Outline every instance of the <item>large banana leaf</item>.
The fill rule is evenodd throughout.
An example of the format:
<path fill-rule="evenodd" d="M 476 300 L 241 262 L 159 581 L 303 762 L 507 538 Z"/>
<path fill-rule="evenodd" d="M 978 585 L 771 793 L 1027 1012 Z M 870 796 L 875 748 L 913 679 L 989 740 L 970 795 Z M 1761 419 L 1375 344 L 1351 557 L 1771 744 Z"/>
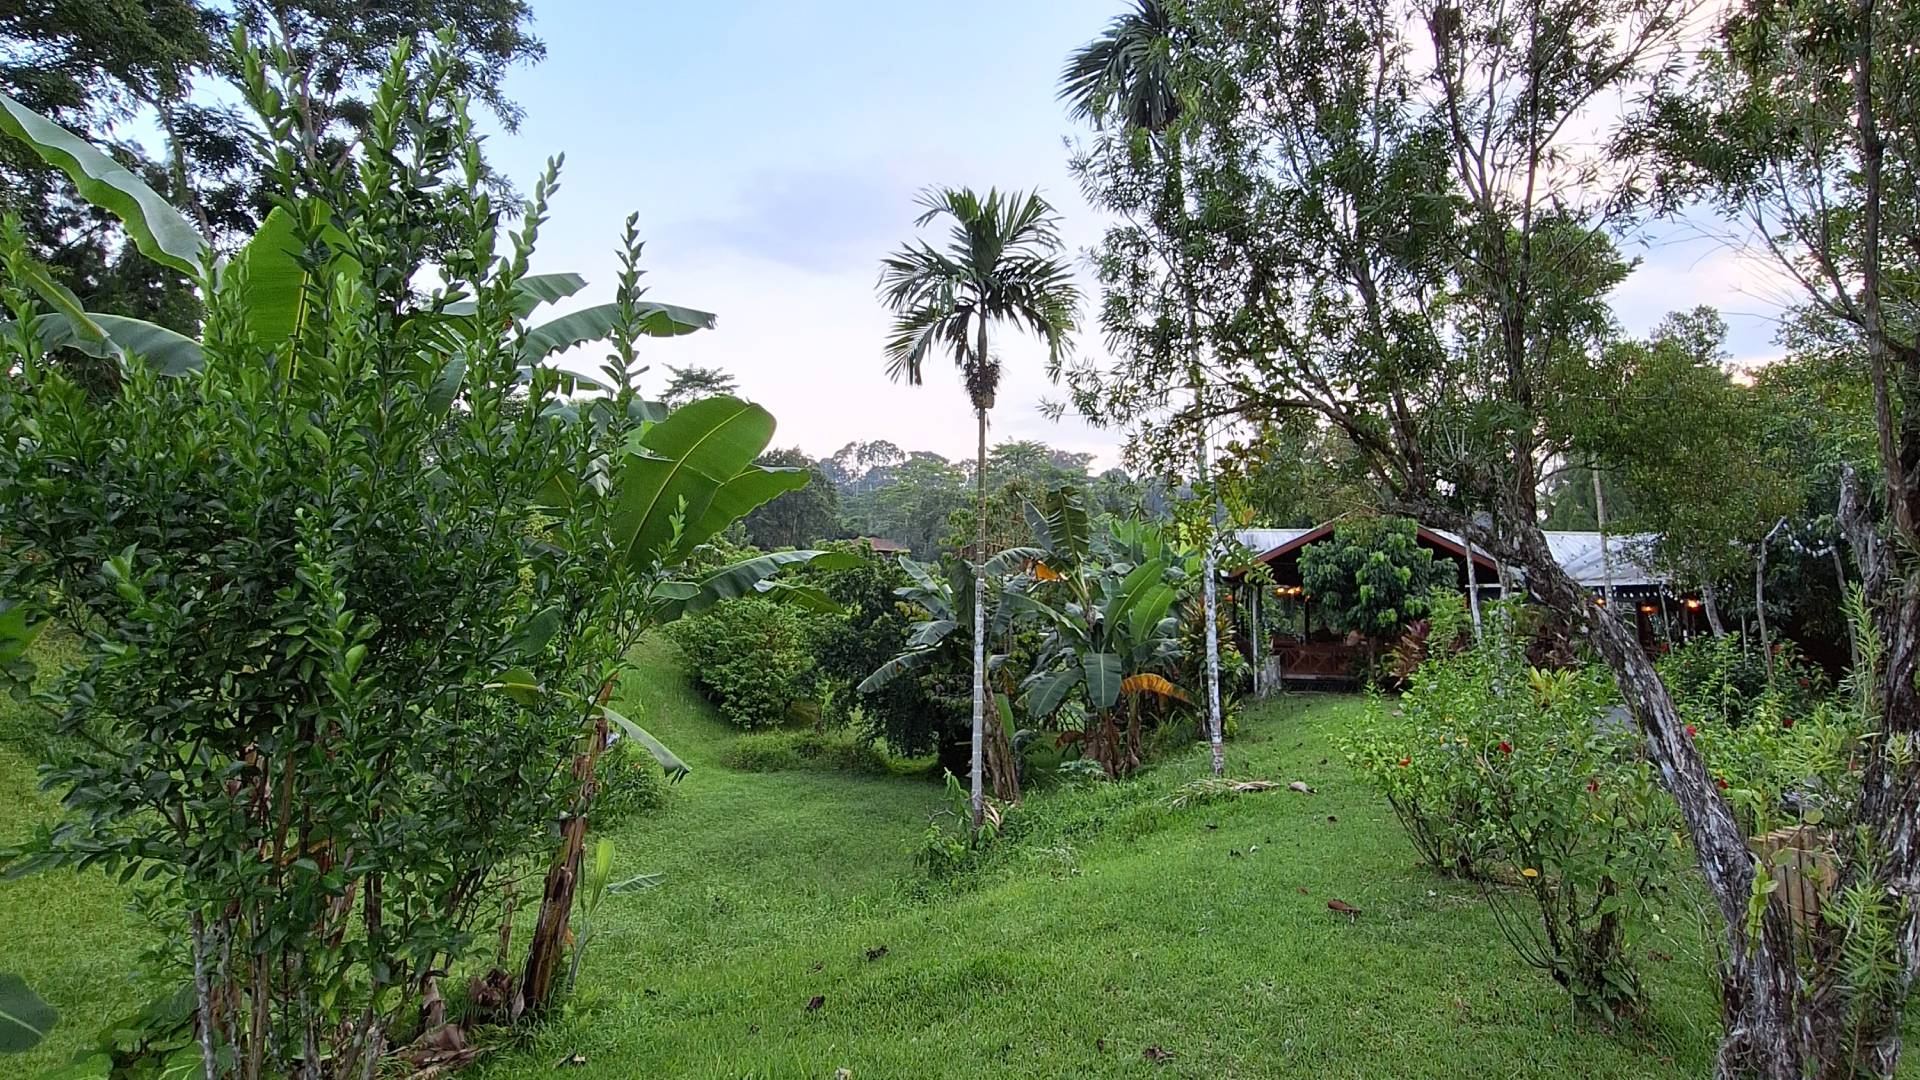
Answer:
<path fill-rule="evenodd" d="M 84 140 L 0 92 L 0 131 L 26 143 L 43 160 L 66 173 L 84 200 L 119 217 L 136 247 L 146 256 L 190 276 L 198 275 L 210 247 L 185 217 L 127 168 Z"/>
<path fill-rule="evenodd" d="M 950 619 L 932 619 L 912 625 L 906 644 L 910 648 L 927 648 L 938 644 L 958 628 L 958 623 Z"/>
<path fill-rule="evenodd" d="M 513 304 L 515 312 L 524 319 L 542 304 L 554 303 L 579 292 L 586 284 L 585 278 L 573 272 L 522 276 L 516 284 Z M 446 314 L 466 316 L 476 313 L 477 307 L 473 300 L 461 300 L 446 304 L 442 309 Z"/>
<path fill-rule="evenodd" d="M 858 685 L 857 690 L 861 693 L 871 693 L 884 687 L 900 676 L 924 667 L 933 662 L 940 654 L 937 648 L 907 650 L 885 662 Z"/>
<path fill-rule="evenodd" d="M 1157 583 L 1154 587 L 1146 591 L 1133 605 L 1126 630 L 1131 641 L 1138 647 L 1160 634 L 1162 623 L 1177 597 L 1176 591 L 1167 585 Z M 1112 628 L 1116 633 L 1120 628 L 1116 626 Z"/>
<path fill-rule="evenodd" d="M 1103 652 L 1090 652 L 1081 655 L 1081 667 L 1086 680 L 1089 703 L 1099 710 L 1111 709 L 1117 700 L 1122 680 L 1122 659 L 1118 654 Z"/>
<path fill-rule="evenodd" d="M 619 312 L 617 304 L 601 304 L 561 316 L 530 330 L 522 347 L 522 363 L 536 364 L 553 354 L 590 341 L 604 340 L 613 334 L 618 324 Z M 642 314 L 639 328 L 644 334 L 654 337 L 677 336 L 715 327 L 717 320 L 713 314 L 675 305 L 655 303 L 639 303 Z"/>
<path fill-rule="evenodd" d="M 100 313 L 86 313 L 86 320 L 105 335 L 98 340 L 89 338 L 84 327 L 61 313 L 48 313 L 40 317 L 35 330 L 47 349 L 71 348 L 98 359 L 110 359 L 122 362 L 130 355 L 137 355 L 158 373 L 167 376 L 180 376 L 199 370 L 203 363 L 203 351 L 199 342 L 157 324 L 138 319 Z"/>
<path fill-rule="evenodd" d="M 59 1019 L 57 1012 L 34 993 L 19 975 L 0 973 L 0 1054 L 23 1053 L 38 1045 Z"/>
<path fill-rule="evenodd" d="M 727 480 L 719 487 L 698 523 L 687 526 L 683 544 L 688 547 L 706 543 L 736 521 L 744 517 L 758 507 L 784 493 L 804 487 L 810 480 L 809 470 L 802 468 L 752 466 Z"/>
<path fill-rule="evenodd" d="M 678 781 L 691 773 L 691 767 L 683 761 L 650 733 L 611 708 L 601 705 L 601 710 L 608 720 L 652 755 L 672 781 Z"/>
<path fill-rule="evenodd" d="M 804 550 L 771 553 L 731 564 L 697 581 L 678 581 L 665 583 L 656 590 L 656 601 L 653 611 L 655 621 L 663 623 L 708 609 L 718 603 L 761 591 L 760 587 L 781 570 L 794 566 L 812 565 L 820 569 L 845 569 L 858 563 L 858 556 L 843 552 Z"/>
<path fill-rule="evenodd" d="M 1057 560 L 1079 563 L 1087 560 L 1091 549 L 1091 533 L 1090 518 L 1077 491 L 1068 487 L 1062 487 L 1048 493 L 1044 511 L 1030 502 L 1023 503 L 1023 507 L 1030 526 L 1049 554 Z"/>
<path fill-rule="evenodd" d="M 1164 563 L 1154 561 L 1139 565 L 1130 572 L 1107 602 L 1103 617 L 1109 635 L 1123 632 L 1130 612 L 1143 596 L 1162 581 L 1166 568 Z"/>
<path fill-rule="evenodd" d="M 282 206 L 276 206 L 234 260 L 234 266 L 244 266 L 244 306 L 248 328 L 255 340 L 269 344 L 284 342 L 299 332 L 309 310 L 309 283 L 313 277 L 301 260 L 306 254 L 298 238 L 300 231 L 293 212 Z M 345 234 L 329 222 L 330 212 L 322 202 L 301 203 L 299 212 L 320 218 L 313 224 L 329 252 L 329 261 L 323 272 L 330 274 L 358 274 L 361 264 L 346 252 L 349 242 Z"/>
<path fill-rule="evenodd" d="M 1030 680 L 1026 698 L 1029 715 L 1036 719 L 1044 719 L 1056 712 L 1073 688 L 1080 684 L 1084 676 L 1082 669 L 1077 666 L 1039 674 Z"/>
<path fill-rule="evenodd" d="M 641 433 L 639 450 L 627 460 L 616 491 L 615 536 L 625 558 L 641 567 L 669 554 L 667 547 L 674 542 L 674 517 L 680 515 L 685 531 L 678 546 L 681 551 L 690 547 L 685 538 L 703 528 L 704 516 L 723 485 L 750 467 L 772 438 L 775 420 L 764 408 L 731 397 L 721 396 L 696 401 L 678 409 Z"/>

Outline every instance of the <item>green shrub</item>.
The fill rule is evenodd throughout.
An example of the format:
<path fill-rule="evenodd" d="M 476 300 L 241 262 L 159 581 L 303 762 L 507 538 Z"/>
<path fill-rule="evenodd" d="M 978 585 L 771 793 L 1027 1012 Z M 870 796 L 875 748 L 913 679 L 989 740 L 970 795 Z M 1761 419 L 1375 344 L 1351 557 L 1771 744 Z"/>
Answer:
<path fill-rule="evenodd" d="M 723 603 L 702 614 L 670 625 L 667 632 L 684 654 L 696 685 L 730 723 L 747 730 L 781 725 L 815 688 L 814 618 L 796 607 L 752 597 Z"/>
<path fill-rule="evenodd" d="M 623 737 L 601 755 L 597 768 L 598 792 L 594 803 L 597 822 L 604 826 L 633 817 L 658 813 L 666 808 L 671 796 L 670 782 L 658 762 L 649 752 Z"/>
<path fill-rule="evenodd" d="M 1723 724 L 1739 726 L 1760 710 L 1807 712 L 1831 692 L 1830 682 L 1825 672 L 1807 661 L 1791 640 L 1773 644 L 1773 672 L 1770 680 L 1766 658 L 1737 635 L 1699 638 L 1676 647 L 1658 662 L 1659 671 L 1676 703 L 1684 703 L 1696 717 L 1711 717 Z"/>
<path fill-rule="evenodd" d="M 889 775 L 892 770 L 888 756 L 870 741 L 849 730 L 822 732 L 807 730 L 751 733 L 735 738 L 724 751 L 723 760 L 729 767 L 746 772 L 768 772 L 801 769 L 819 769 L 869 775 Z"/>
<path fill-rule="evenodd" d="M 1631 725 L 1608 715 L 1616 699 L 1607 673 L 1593 666 L 1546 672 L 1526 666 L 1520 641 L 1499 631 L 1509 620 L 1495 616 L 1481 645 L 1422 663 L 1397 703 L 1377 698 L 1368 719 L 1343 748 L 1349 759 L 1390 802 L 1425 859 L 1440 870 L 1476 877 L 1496 909 L 1504 936 L 1528 962 L 1547 971 L 1585 1008 L 1610 1016 L 1637 1009 L 1642 995 L 1632 959 L 1634 930 L 1673 874 L 1675 839 L 1672 803 L 1658 787 Z"/>

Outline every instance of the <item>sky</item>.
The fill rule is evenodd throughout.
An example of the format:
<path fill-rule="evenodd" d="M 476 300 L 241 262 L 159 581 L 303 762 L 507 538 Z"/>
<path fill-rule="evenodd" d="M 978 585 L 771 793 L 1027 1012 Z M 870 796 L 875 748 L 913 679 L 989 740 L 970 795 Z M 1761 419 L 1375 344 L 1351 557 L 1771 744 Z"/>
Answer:
<path fill-rule="evenodd" d="M 506 88 L 527 112 L 519 131 L 492 136 L 490 158 L 527 190 L 549 156 L 565 153 L 562 183 L 541 236 L 535 270 L 581 272 L 591 285 L 562 309 L 611 300 L 620 230 L 627 213 L 638 213 L 652 298 L 718 313 L 717 330 L 645 344 L 643 392 L 663 388 L 669 365 L 722 367 L 779 419 L 776 443 L 824 457 L 850 441 L 882 439 L 959 459 L 973 452 L 974 424 L 951 364 L 930 365 L 925 386 L 890 383 L 881 350 L 890 316 L 874 295 L 879 260 L 914 236 L 915 194 L 930 185 L 1039 189 L 1060 211 L 1065 239 L 1089 299 L 1098 295 L 1084 257 L 1104 225 L 1068 173 L 1066 140 L 1081 135 L 1054 95 L 1066 54 L 1099 33 L 1123 0 L 976 0 L 964 5 L 895 0 L 718 0 L 702 4 L 628 4 L 594 0 L 535 0 L 535 31 L 548 45 L 544 63 L 512 72 Z M 1781 290 L 1757 263 L 1683 224 L 1660 226 L 1626 242 L 1643 264 L 1613 297 L 1626 330 L 1643 333 L 1671 311 L 1712 303 L 1728 318 L 1733 359 L 1751 364 L 1771 357 Z M 1037 439 L 1115 465 L 1123 434 L 1044 417 L 1040 403 L 1059 394 L 1044 377 L 1042 346 L 1007 331 L 995 341 L 1005 371 L 990 438 Z M 1098 332 L 1080 333 L 1079 353 L 1103 360 Z M 588 371 L 598 362 L 592 353 L 568 361 Z"/>

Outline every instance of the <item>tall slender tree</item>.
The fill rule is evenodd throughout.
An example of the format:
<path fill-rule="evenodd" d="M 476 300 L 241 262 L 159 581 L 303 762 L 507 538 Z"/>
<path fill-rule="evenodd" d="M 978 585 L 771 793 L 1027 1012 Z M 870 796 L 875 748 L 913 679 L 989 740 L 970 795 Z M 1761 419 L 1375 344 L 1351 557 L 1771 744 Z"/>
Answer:
<path fill-rule="evenodd" d="M 990 188 L 984 197 L 967 188 L 935 188 L 922 194 L 916 227 L 923 228 L 940 219 L 952 219 L 948 243 L 943 250 L 917 240 L 883 260 L 878 289 L 883 303 L 897 316 L 885 348 L 889 378 L 912 385 L 922 384 L 926 360 L 940 352 L 948 353 L 962 376 L 977 422 L 975 565 L 987 559 L 987 419 L 999 384 L 1000 364 L 990 351 L 989 329 L 998 322 L 1026 329 L 1047 345 L 1049 370 L 1057 372 L 1070 349 L 1080 294 L 1061 258 L 1057 213 L 1038 192 L 1002 192 Z M 984 814 L 983 760 L 985 727 L 985 573 L 976 571 L 973 613 L 973 672 L 970 764 L 973 825 L 977 831 Z"/>
<path fill-rule="evenodd" d="M 1179 27 L 1170 5 L 1162 0 L 1135 0 L 1132 8 L 1113 19 L 1101 35 L 1071 54 L 1062 73 L 1060 95 L 1075 116 L 1113 134 L 1120 146 L 1107 149 L 1130 153 L 1145 152 L 1161 160 L 1160 174 L 1171 181 L 1163 187 L 1151 224 L 1182 300 L 1179 324 L 1186 332 L 1182 343 L 1189 351 L 1187 374 L 1191 393 L 1198 482 L 1214 504 L 1204 539 L 1203 598 L 1209 731 L 1214 776 L 1224 773 L 1223 727 L 1220 701 L 1217 584 L 1217 530 L 1220 517 L 1217 494 L 1211 490 L 1211 452 L 1202 368 L 1199 360 L 1198 307 L 1192 294 L 1192 275 L 1182 269 L 1184 254 L 1180 241 L 1191 226 L 1181 182 L 1179 121 L 1183 115 Z"/>

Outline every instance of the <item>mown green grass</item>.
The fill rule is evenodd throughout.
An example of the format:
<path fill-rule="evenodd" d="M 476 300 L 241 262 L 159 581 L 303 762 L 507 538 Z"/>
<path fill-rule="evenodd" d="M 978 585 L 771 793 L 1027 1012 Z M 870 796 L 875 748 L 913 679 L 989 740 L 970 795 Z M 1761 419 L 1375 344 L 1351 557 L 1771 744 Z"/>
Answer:
<path fill-rule="evenodd" d="M 1424 873 L 1387 812 L 1343 766 L 1330 740 L 1364 705 L 1353 698 L 1298 697 L 1260 709 L 1230 750 L 1233 774 L 1310 782 L 1318 795 L 1277 791 L 1176 811 L 1165 797 L 1207 767 L 1203 749 L 1176 756 L 1131 785 L 1039 792 L 1013 827 L 1020 836 L 959 882 L 929 884 L 911 856 L 928 815 L 946 804 L 936 784 L 831 773 L 737 774 L 721 764 L 730 734 L 698 704 L 662 653 L 650 654 L 638 708 L 696 769 L 664 816 L 619 830 L 620 873 L 664 869 L 668 883 L 651 893 L 610 901 L 567 1014 L 483 1067 L 484 1080 L 548 1077 L 565 1060 L 567 1076 L 830 1077 L 843 1067 L 857 1077 L 1011 1076 L 1694 1077 L 1709 1071 L 1716 1016 L 1695 926 L 1678 910 L 1649 939 L 1650 1014 L 1634 1029 L 1605 1031 L 1571 1015 L 1564 994 L 1510 952 L 1474 889 Z M 1336 896 L 1364 910 L 1353 922 L 1325 907 Z M 1148 1046 L 1173 1056 L 1149 1063 Z"/>
<path fill-rule="evenodd" d="M 1207 769 L 1204 748 L 1176 754 L 1130 784 L 1040 790 L 1011 822 L 1012 837 L 957 881 L 931 882 L 912 857 L 930 815 L 948 805 L 943 787 L 922 777 L 863 775 L 825 768 L 748 774 L 725 766 L 734 735 L 693 695 L 667 645 L 644 647 L 618 707 L 662 737 L 696 768 L 660 815 L 615 827 L 617 874 L 665 873 L 660 889 L 607 900 L 576 993 L 560 1017 L 484 1062 L 476 1080 L 635 1077 L 901 1077 L 1698 1077 L 1708 1072 L 1717 1022 L 1696 918 L 1682 902 L 1643 941 L 1650 1010 L 1635 1026 L 1610 1031 L 1571 1015 L 1565 994 L 1508 950 L 1476 889 L 1425 873 L 1386 810 L 1341 763 L 1332 741 L 1365 705 L 1352 697 L 1297 696 L 1256 709 L 1228 754 L 1234 776 L 1308 781 L 1317 795 L 1278 790 L 1176 811 L 1167 796 Z M 61 1060 L 95 1024 L 137 1000 L 128 975 L 137 940 L 120 891 L 97 878 L 62 875 L 0 886 L 0 970 L 22 971 L 73 1019 L 27 1066 Z M 44 812 L 23 757 L 0 746 L 0 839 L 21 831 L 20 817 Z M 1326 909 L 1335 897 L 1364 910 L 1354 921 Z"/>

